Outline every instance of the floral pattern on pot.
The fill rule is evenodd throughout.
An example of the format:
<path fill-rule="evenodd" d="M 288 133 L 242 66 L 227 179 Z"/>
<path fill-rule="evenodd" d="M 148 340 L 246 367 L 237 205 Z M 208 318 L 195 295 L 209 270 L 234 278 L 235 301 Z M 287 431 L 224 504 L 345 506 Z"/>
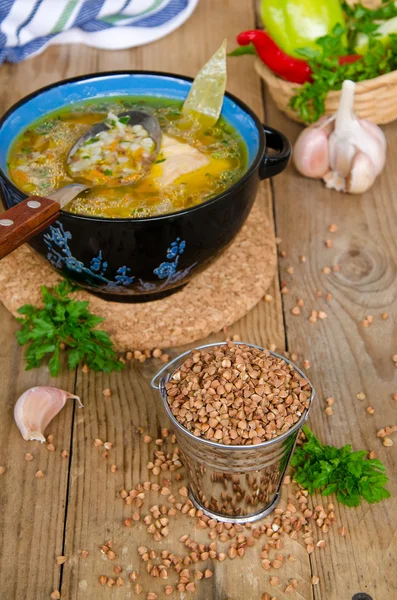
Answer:
<path fill-rule="evenodd" d="M 129 294 L 127 287 L 134 283 L 137 291 L 144 292 L 159 291 L 184 279 L 197 264 L 196 262 L 184 270 L 177 270 L 180 255 L 184 252 L 187 242 L 178 238 L 170 244 L 166 256 L 168 260 L 160 264 L 153 272 L 161 282 L 160 285 L 137 278 L 131 274 L 131 269 L 125 265 L 118 268 L 113 281 L 105 276 L 108 266 L 101 250 L 91 261 L 89 267 L 74 257 L 68 245 L 73 236 L 69 231 L 65 231 L 61 221 L 56 221 L 55 226 L 49 226 L 49 232 L 42 237 L 48 249 L 47 258 L 55 269 L 65 269 L 87 275 L 87 284 L 93 286 L 96 281 L 99 288 L 105 284 L 107 290 Z"/>

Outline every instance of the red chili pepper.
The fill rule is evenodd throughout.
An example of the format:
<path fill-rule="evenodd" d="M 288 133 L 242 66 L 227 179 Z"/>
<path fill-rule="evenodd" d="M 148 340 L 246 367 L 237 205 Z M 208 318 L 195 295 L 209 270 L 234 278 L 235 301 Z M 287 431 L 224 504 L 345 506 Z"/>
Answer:
<path fill-rule="evenodd" d="M 339 59 L 339 63 L 340 65 L 353 63 L 357 61 L 362 58 L 362 55 L 354 54 L 355 55 L 350 55 L 340 56 Z"/>
<path fill-rule="evenodd" d="M 261 30 L 251 30 L 238 34 L 237 41 L 240 46 L 245 46 L 251 43 L 253 44 L 258 55 L 264 64 L 279 77 L 291 82 L 301 84 L 312 81 L 312 71 L 307 61 L 293 57 L 282 51 L 266 32 Z M 362 58 L 361 55 L 348 55 L 339 57 L 339 64 L 341 65 L 349 63 L 353 63 Z"/>
<path fill-rule="evenodd" d="M 302 84 L 311 80 L 311 70 L 308 64 L 305 60 L 294 58 L 282 51 L 266 32 L 259 30 L 251 30 L 239 34 L 237 38 L 238 44 L 244 46 L 252 43 L 254 46 L 258 55 L 262 61 L 269 69 L 282 78 L 295 83 Z"/>

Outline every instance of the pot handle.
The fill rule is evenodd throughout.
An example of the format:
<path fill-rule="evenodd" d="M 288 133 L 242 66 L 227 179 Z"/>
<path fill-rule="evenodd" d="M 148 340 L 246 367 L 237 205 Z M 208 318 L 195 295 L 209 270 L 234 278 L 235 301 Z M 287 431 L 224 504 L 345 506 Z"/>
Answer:
<path fill-rule="evenodd" d="M 288 165 L 292 152 L 292 146 L 286 136 L 277 130 L 263 124 L 263 126 L 266 138 L 266 150 L 259 166 L 259 176 L 261 180 L 275 176 L 284 170 Z M 275 154 L 267 154 L 267 149 L 270 148 L 278 152 Z"/>

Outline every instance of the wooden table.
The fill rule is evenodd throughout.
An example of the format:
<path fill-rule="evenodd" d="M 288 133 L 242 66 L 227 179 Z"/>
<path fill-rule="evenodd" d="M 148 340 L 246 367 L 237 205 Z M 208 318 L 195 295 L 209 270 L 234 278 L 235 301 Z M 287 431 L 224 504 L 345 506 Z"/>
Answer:
<path fill-rule="evenodd" d="M 278 574 L 283 584 L 275 589 L 268 586 L 269 572 L 262 570 L 259 556 L 262 543 L 248 550 L 243 559 L 207 562 L 215 576 L 197 583 L 197 592 L 185 597 L 212 600 L 259 599 L 266 590 L 279 600 L 290 597 L 327 600 L 350 600 L 355 593 L 366 592 L 375 600 L 396 598 L 396 446 L 385 448 L 376 436 L 377 429 L 396 422 L 397 404 L 391 397 L 397 390 L 396 370 L 391 357 L 397 351 L 396 328 L 397 265 L 396 202 L 397 127 L 392 125 L 384 127 L 388 138 L 388 165 L 371 191 L 360 198 L 327 191 L 322 184 L 300 178 L 293 168 L 262 188 L 259 200 L 264 202 L 287 257 L 279 259 L 279 272 L 269 292 L 274 301 L 260 304 L 229 331 L 245 340 L 294 352 L 312 364 L 308 372 L 318 393 L 309 422 L 321 440 L 337 445 L 352 443 L 354 448 L 374 450 L 387 466 L 393 498 L 378 505 L 347 509 L 336 503 L 337 524 L 327 536 L 327 547 L 308 556 L 300 543 L 295 542 L 296 562 L 290 563 Z M 146 574 L 135 549 L 141 544 L 181 551 L 179 539 L 183 532 L 205 543 L 208 534 L 195 528 L 195 520 L 180 514 L 174 517 L 170 535 L 160 545 L 150 541 L 142 522 L 130 529 L 122 526 L 122 519 L 130 513 L 117 494 L 148 478 L 146 465 L 154 450 L 142 441 L 139 426 L 156 438 L 167 422 L 148 380 L 158 366 L 153 359 L 142 365 L 132 360 L 122 373 L 108 375 L 64 370 L 55 381 L 49 375 L 47 366 L 25 373 L 23 351 L 15 342 L 16 321 L 2 308 L 0 353 L 1 373 L 0 464 L 8 469 L 0 479 L 1 514 L 0 593 L 2 600 L 45 600 L 55 588 L 68 600 L 135 598 L 132 586 L 102 588 L 97 581 L 100 574 L 112 575 L 112 566 L 102 560 L 98 546 L 112 538 L 120 564 L 140 571 L 145 589 L 157 592 L 162 599 L 165 580 L 155 581 Z M 155 69 L 193 76 L 226 36 L 233 48 L 235 34 L 256 24 L 251 2 L 201 0 L 195 13 L 185 25 L 165 39 L 138 49 L 114 52 L 99 51 L 79 46 L 52 47 L 40 56 L 18 65 L 0 66 L 1 111 L 26 94 L 55 80 L 86 73 L 116 69 Z M 43 444 L 23 441 L 13 421 L 13 403 L 25 389 L 37 385 L 54 385 L 80 394 L 85 407 L 82 411 L 69 402 L 46 432 L 54 434 L 56 451 L 51 453 Z M 281 115 L 263 91 L 249 57 L 229 60 L 228 89 L 243 99 L 267 122 L 294 140 L 301 129 Z M 107 462 L 101 457 L 102 449 L 92 446 L 95 438 L 114 443 Z M 312 325 L 307 317 L 312 309 L 324 310 L 329 317 Z M 291 576 L 300 580 L 296 594 L 283 592 Z M 335 396 L 334 416 L 324 415 L 326 397 Z M 290 311 L 299 297 L 305 301 L 301 316 L 293 316 Z M 369 314 L 374 315 L 374 323 L 365 329 L 360 322 Z M 339 264 L 340 270 L 324 275 L 321 268 Z M 317 291 L 333 294 L 330 302 L 316 296 Z M 55 564 L 58 554 L 68 557 L 62 567 Z M 312 573 L 321 577 L 318 586 L 310 586 Z M 285 281 L 291 293 L 281 296 L 280 287 Z M 320 496 L 309 498 L 313 507 L 324 501 Z M 348 530 L 345 538 L 337 534 L 341 524 Z M 113 395 L 106 399 L 101 392 L 109 386 Z M 33 477 L 38 468 L 46 474 L 41 480 Z M 337 224 L 337 233 L 328 233 L 328 225 Z M 35 457 L 30 463 L 23 459 L 27 451 Z M 333 239 L 334 248 L 326 248 L 324 240 Z M 365 411 L 370 404 L 376 410 L 372 416 Z M 150 503 L 159 503 L 158 494 L 153 493 Z M 65 448 L 71 455 L 65 459 L 59 455 Z M 356 398 L 361 391 L 367 396 L 363 402 Z M 109 471 L 113 462 L 119 468 L 114 474 Z M 80 550 L 88 550 L 88 558 L 82 559 Z M 380 319 L 383 312 L 389 312 L 389 320 Z"/>

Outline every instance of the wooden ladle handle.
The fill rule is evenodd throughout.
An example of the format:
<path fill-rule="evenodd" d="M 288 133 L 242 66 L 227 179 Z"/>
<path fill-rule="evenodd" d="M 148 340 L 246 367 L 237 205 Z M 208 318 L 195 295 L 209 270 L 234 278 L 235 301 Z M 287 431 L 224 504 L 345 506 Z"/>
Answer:
<path fill-rule="evenodd" d="M 0 215 L 0 259 L 2 259 L 28 240 L 51 224 L 59 216 L 61 206 L 58 202 L 45 197 L 35 196 L 31 196 Z"/>

